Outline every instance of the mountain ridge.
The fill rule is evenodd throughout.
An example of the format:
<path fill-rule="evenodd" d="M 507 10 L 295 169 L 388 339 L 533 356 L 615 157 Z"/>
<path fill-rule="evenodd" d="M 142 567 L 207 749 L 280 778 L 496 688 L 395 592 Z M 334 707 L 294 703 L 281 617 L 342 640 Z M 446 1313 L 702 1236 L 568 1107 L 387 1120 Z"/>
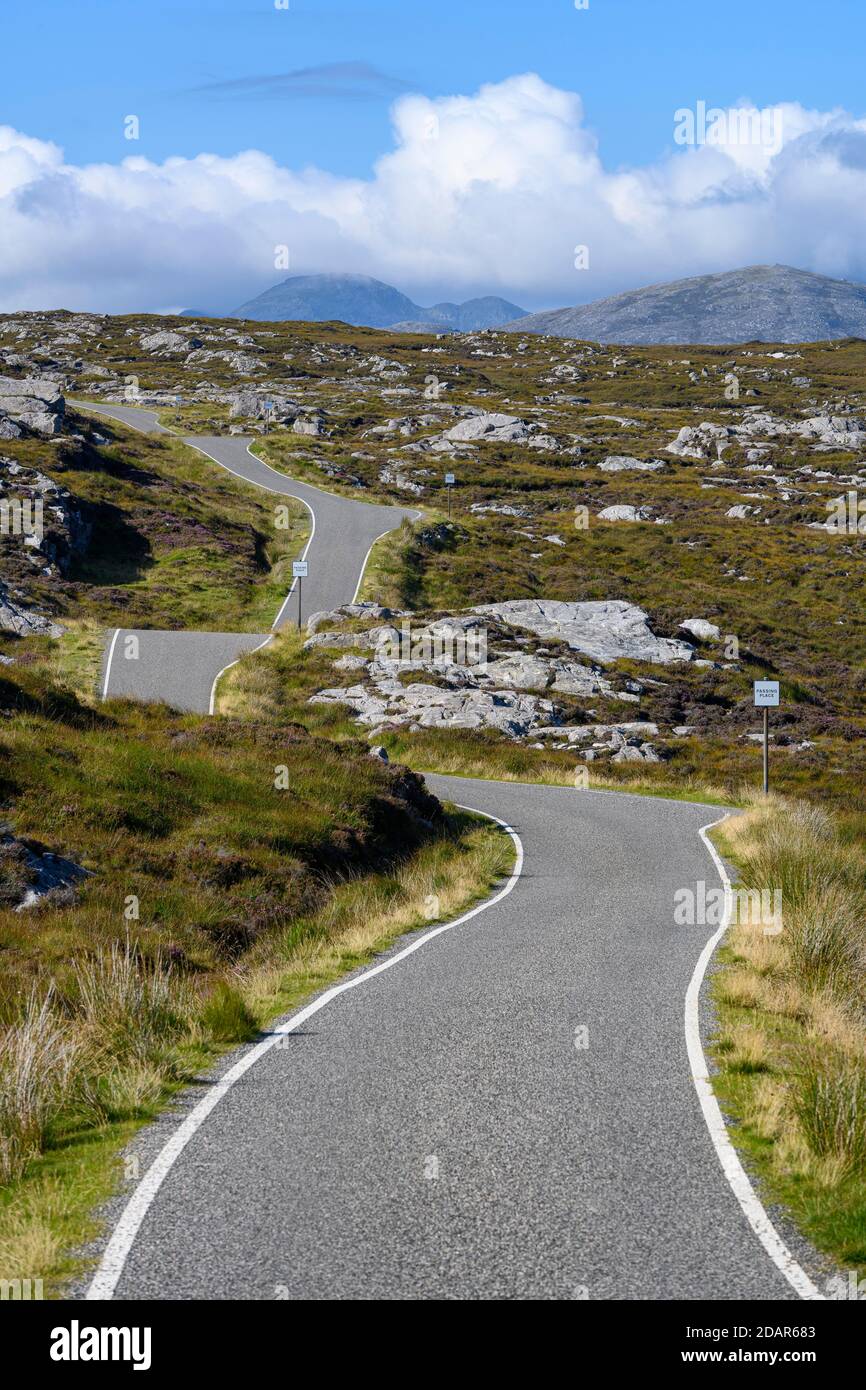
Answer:
<path fill-rule="evenodd" d="M 460 303 L 442 302 L 428 308 L 419 305 L 392 286 L 368 276 L 333 274 L 288 277 L 237 308 L 227 317 L 259 321 L 342 321 L 355 326 L 395 328 L 399 331 L 475 331 L 489 327 L 499 327 L 506 321 L 518 322 L 525 312 L 517 305 L 496 296 L 482 296 Z"/>
<path fill-rule="evenodd" d="M 754 341 L 777 342 L 810 342 L 866 336 L 866 285 L 778 264 L 750 266 L 731 271 L 653 284 L 581 305 L 530 314 L 500 326 L 505 330 L 604 342 L 641 345 L 688 344 L 721 345 Z"/>

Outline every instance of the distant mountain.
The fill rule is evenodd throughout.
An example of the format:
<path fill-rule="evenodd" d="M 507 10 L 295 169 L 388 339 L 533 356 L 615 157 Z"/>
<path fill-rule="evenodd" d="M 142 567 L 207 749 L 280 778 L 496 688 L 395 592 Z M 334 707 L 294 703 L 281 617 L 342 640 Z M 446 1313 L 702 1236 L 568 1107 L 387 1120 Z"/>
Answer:
<path fill-rule="evenodd" d="M 461 304 L 444 302 L 422 311 L 427 320 L 444 324 L 454 331 L 475 331 L 487 328 L 497 328 L 506 322 L 516 320 L 526 315 L 526 311 L 504 299 L 494 296 L 486 296 L 465 301 Z"/>
<path fill-rule="evenodd" d="M 834 279 L 781 265 L 757 266 L 719 274 L 695 277 L 634 290 L 584 305 L 531 314 L 503 326 L 514 331 L 626 344 L 730 344 L 750 341 L 803 342 L 866 336 L 866 285 Z"/>
<path fill-rule="evenodd" d="M 526 311 L 506 300 L 490 296 L 470 300 L 462 304 L 442 303 L 429 308 L 419 306 L 393 287 L 370 277 L 358 275 L 323 274 L 288 278 L 237 309 L 228 317 L 261 321 L 301 320 L 313 322 L 339 320 L 352 325 L 387 328 L 396 326 L 402 331 L 472 331 L 519 319 Z"/>

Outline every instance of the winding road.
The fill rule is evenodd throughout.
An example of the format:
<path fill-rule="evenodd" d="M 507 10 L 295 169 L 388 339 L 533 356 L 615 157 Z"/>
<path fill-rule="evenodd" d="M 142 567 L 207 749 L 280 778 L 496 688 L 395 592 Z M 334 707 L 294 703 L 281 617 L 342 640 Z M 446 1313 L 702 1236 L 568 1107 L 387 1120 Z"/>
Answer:
<path fill-rule="evenodd" d="M 113 1202 L 89 1299 L 664 1299 L 763 1300 L 820 1298 L 817 1262 L 803 1241 L 779 1234 L 739 1163 L 710 1087 L 701 1040 L 705 971 L 723 929 L 675 926 L 672 906 L 677 889 L 727 876 L 704 832 L 719 816 L 718 808 L 618 793 L 428 776 L 435 793 L 504 822 L 516 845 L 516 871 L 492 898 L 458 919 L 403 937 L 372 966 L 354 973 L 242 1049 L 137 1137 L 133 1147 L 142 1176 Z M 381 523 L 369 518 L 359 541 L 349 535 L 362 505 L 331 497 L 342 543 L 358 556 Z M 342 565 L 343 592 L 329 591 L 331 605 L 350 599 L 357 571 Z M 232 441 L 206 441 L 220 463 L 244 455 Z M 334 548 L 316 488 L 316 534 Z M 277 475 L 279 490 L 302 496 L 301 486 Z"/>
<path fill-rule="evenodd" d="M 354 600 L 372 544 L 407 518 L 418 518 L 419 511 L 354 501 L 294 480 L 276 470 L 250 452 L 248 437 L 194 436 L 182 440 L 237 477 L 271 493 L 301 500 L 312 516 L 311 534 L 299 557 L 308 561 L 309 573 L 302 586 L 304 618 L 315 612 L 330 610 Z M 216 679 L 245 652 L 261 647 L 273 634 L 257 633 L 191 632 L 117 628 L 107 646 L 102 666 L 102 698 L 122 697 L 163 701 L 178 709 L 212 714 Z M 159 423 L 157 413 L 140 407 L 73 401 L 76 407 L 106 416 L 145 433 L 174 434 Z M 272 631 L 297 618 L 296 606 L 290 602 L 296 588 L 294 582 L 272 625 Z"/>

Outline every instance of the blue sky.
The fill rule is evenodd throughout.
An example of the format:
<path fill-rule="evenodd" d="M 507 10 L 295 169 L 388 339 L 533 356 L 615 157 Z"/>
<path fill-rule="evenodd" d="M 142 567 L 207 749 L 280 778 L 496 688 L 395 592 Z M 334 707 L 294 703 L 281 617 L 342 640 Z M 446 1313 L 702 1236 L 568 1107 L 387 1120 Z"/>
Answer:
<path fill-rule="evenodd" d="M 631 285 L 761 260 L 785 260 L 828 273 L 866 279 L 860 172 L 866 165 L 862 56 L 866 45 L 866 0 L 594 0 L 582 11 L 570 0 L 383 0 L 379 3 L 290 0 L 286 10 L 267 0 L 183 0 L 176 6 L 143 0 L 43 0 L 6 9 L 0 122 L 27 138 L 0 151 L 0 234 L 13 251 L 0 271 L 0 306 L 154 307 L 249 298 L 275 279 L 273 247 L 285 239 L 295 272 L 345 269 L 376 274 L 423 301 L 491 291 L 534 307 L 593 298 Z M 742 152 L 678 151 L 673 142 L 674 111 L 701 101 L 720 107 L 791 103 L 784 152 L 757 168 Z M 444 122 L 439 162 L 429 175 L 427 155 L 409 125 L 395 131 L 395 113 L 409 94 L 419 94 Z M 488 178 L 486 142 L 494 125 L 500 166 L 515 145 L 514 167 Z M 575 281 L 572 248 L 590 236 L 594 247 L 591 270 Z M 504 93 L 493 109 L 477 96 L 484 83 Z M 514 92 L 508 83 L 534 73 L 543 85 Z M 140 120 L 140 139 L 124 139 L 124 117 Z M 396 153 L 393 169 L 382 180 L 376 162 Z M 194 238 L 209 246 L 208 263 L 190 247 Z M 45 251 L 60 230 L 63 255 Z M 116 170 L 108 179 L 88 167 L 103 163 Z M 218 155 L 220 164 L 204 170 L 201 155 Z M 460 142 L 476 155 L 464 165 Z M 465 123 L 461 102 L 475 102 Z"/>
<path fill-rule="evenodd" d="M 722 106 L 747 97 L 760 106 L 790 99 L 825 110 L 837 105 L 862 114 L 866 11 L 864 0 L 591 0 L 587 11 L 576 11 L 571 0 L 400 0 L 335 4 L 322 0 L 291 0 L 287 11 L 263 0 L 182 0 L 175 6 L 143 0 L 42 0 L 5 9 L 3 25 L 6 54 L 38 52 L 38 62 L 5 62 L 0 119 L 34 136 L 60 143 L 75 163 L 122 158 L 130 152 L 121 132 L 123 115 L 136 112 L 143 122 L 139 152 L 153 159 L 211 151 L 227 155 L 253 146 L 296 168 L 312 162 L 340 174 L 365 175 L 389 142 L 388 104 L 402 85 L 430 96 L 464 93 L 519 72 L 534 71 L 555 86 L 580 91 L 607 166 L 649 162 L 671 143 L 671 110 L 701 98 Z M 371 73 L 353 81 L 324 73 L 280 90 L 206 90 L 210 85 L 351 63 L 367 65 Z"/>

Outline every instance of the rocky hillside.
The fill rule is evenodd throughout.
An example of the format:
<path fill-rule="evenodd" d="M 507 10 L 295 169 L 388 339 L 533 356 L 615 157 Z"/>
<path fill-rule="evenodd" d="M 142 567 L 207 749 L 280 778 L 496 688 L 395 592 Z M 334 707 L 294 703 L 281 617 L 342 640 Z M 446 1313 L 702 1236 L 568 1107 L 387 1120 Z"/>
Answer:
<path fill-rule="evenodd" d="M 645 287 L 583 305 L 529 315 L 505 326 L 516 331 L 593 340 L 605 343 L 652 344 L 728 344 L 754 342 L 803 343 L 866 336 L 866 286 L 829 278 L 780 265 L 760 266 Z"/>
<path fill-rule="evenodd" d="M 490 670 L 448 671 L 427 660 L 392 671 L 349 623 L 340 641 L 287 651 L 278 679 L 261 672 L 237 700 L 268 719 L 293 720 L 343 738 L 365 732 L 409 764 L 502 772 L 518 763 L 529 774 L 567 776 L 587 761 L 617 777 L 634 774 L 678 782 L 699 769 L 723 785 L 754 777 L 758 727 L 750 695 L 753 678 L 776 676 L 786 692 L 773 724 L 777 776 L 792 786 L 841 795 L 859 765 L 866 719 L 861 671 L 866 664 L 866 578 L 859 563 L 858 495 L 866 492 L 866 344 L 631 349 L 494 330 L 441 337 L 327 325 L 36 313 L 0 319 L 0 371 L 13 383 L 1 400 L 16 434 L 0 450 L 33 501 L 48 478 L 69 534 L 46 500 L 46 548 L 7 544 L 0 574 L 10 599 L 67 630 L 56 642 L 31 627 L 22 639 L 14 611 L 0 653 L 17 663 L 34 659 L 40 643 L 62 655 L 73 645 L 76 622 L 264 631 L 281 604 L 294 534 L 274 530 L 271 498 L 238 482 L 167 436 L 149 437 L 85 417 L 75 402 L 83 397 L 155 405 L 180 433 L 247 432 L 271 465 L 350 496 L 417 503 L 425 520 L 379 546 L 363 597 L 422 631 L 439 621 L 488 624 Z M 595 647 L 580 634 L 594 613 Z M 448 521 L 445 472 L 455 475 Z M 560 616 L 542 632 L 532 615 Z"/>

